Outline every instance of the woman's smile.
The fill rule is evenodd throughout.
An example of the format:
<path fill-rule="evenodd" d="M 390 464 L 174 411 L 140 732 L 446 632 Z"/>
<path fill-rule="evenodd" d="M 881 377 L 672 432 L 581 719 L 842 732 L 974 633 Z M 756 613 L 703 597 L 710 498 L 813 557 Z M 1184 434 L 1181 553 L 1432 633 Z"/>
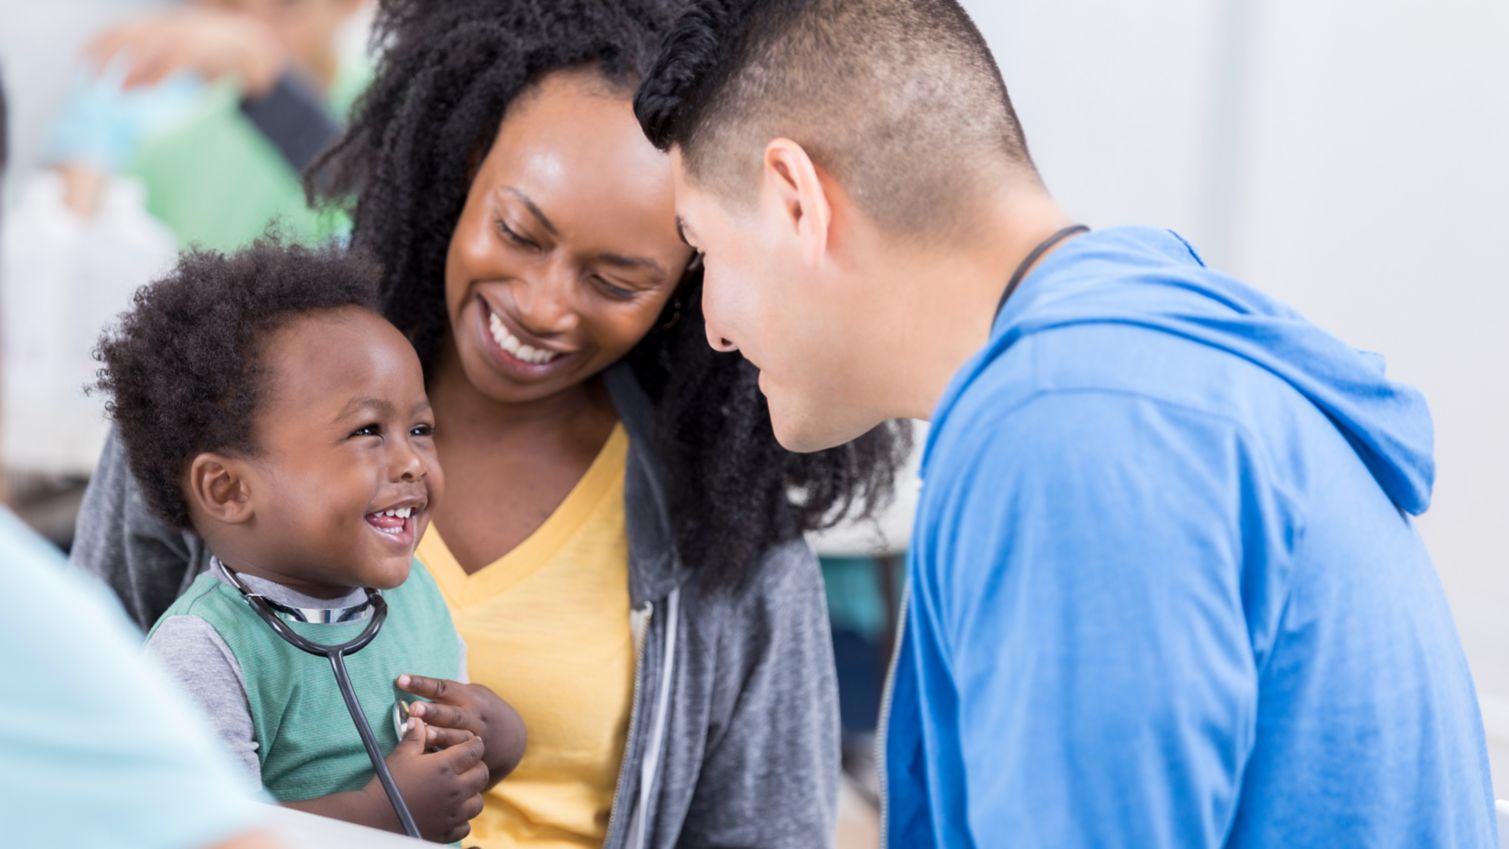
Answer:
<path fill-rule="evenodd" d="M 570 367 L 579 357 L 580 351 L 564 351 L 551 347 L 519 328 L 503 309 L 493 307 L 482 295 L 476 295 L 478 344 L 491 364 L 506 376 L 518 381 L 529 382 L 545 379 Z"/>

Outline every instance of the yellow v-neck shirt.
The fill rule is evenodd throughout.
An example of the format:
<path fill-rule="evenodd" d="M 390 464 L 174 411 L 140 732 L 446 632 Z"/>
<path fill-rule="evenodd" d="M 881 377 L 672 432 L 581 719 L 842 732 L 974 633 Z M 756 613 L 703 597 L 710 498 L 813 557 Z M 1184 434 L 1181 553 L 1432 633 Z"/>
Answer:
<path fill-rule="evenodd" d="M 628 552 L 624 505 L 624 481 L 629 439 L 619 424 L 582 479 L 544 524 L 510 553 L 470 575 L 461 568 L 432 523 L 416 554 L 433 576 L 466 643 L 470 680 L 491 688 L 520 713 L 528 733 L 526 753 L 515 771 L 489 791 L 464 845 L 484 847 L 600 847 L 605 837 L 630 717 L 636 658 L 629 617 Z"/>

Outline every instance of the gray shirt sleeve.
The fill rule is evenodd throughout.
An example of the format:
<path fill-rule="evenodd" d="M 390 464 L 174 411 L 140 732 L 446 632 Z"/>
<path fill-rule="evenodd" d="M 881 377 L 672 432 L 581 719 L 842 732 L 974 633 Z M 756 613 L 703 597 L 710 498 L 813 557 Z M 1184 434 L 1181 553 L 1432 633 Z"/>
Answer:
<path fill-rule="evenodd" d="M 190 531 L 174 529 L 147 508 L 138 484 L 129 470 L 118 434 L 112 429 L 84 498 L 77 522 L 70 563 L 100 579 L 110 587 L 137 625 L 145 632 L 208 565 L 208 553 L 201 539 Z"/>
<path fill-rule="evenodd" d="M 176 615 L 161 622 L 148 641 L 147 648 L 167 666 L 180 683 L 204 709 L 229 752 L 240 761 L 254 779 L 260 784 L 260 763 L 257 743 L 242 671 L 238 662 L 225 642 L 210 624 L 195 615 Z"/>

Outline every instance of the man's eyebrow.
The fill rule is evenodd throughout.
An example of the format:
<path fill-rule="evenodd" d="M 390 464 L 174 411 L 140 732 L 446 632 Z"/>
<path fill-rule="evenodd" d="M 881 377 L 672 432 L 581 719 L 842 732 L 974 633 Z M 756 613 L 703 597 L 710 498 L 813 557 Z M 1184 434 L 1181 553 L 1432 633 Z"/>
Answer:
<path fill-rule="evenodd" d="M 553 236 L 559 236 L 558 230 L 550 220 L 528 196 L 519 189 L 506 185 L 503 190 L 520 201 L 537 220 L 544 229 Z"/>

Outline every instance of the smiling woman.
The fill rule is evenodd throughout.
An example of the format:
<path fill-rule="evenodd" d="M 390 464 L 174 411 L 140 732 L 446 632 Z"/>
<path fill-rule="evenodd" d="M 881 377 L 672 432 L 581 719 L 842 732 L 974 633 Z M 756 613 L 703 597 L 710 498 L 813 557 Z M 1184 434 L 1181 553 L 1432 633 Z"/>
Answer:
<path fill-rule="evenodd" d="M 418 349 L 436 418 L 435 444 L 447 484 L 418 550 L 468 644 L 470 675 L 518 708 L 529 730 L 529 749 L 515 773 L 490 791 L 469 843 L 492 846 L 826 845 L 832 832 L 838 766 L 837 705 L 823 593 L 815 559 L 800 536 L 852 507 L 863 513 L 886 496 L 907 440 L 889 425 L 833 451 L 797 456 L 775 443 L 754 368 L 708 347 L 700 306 L 701 282 L 693 252 L 677 235 L 669 160 L 645 141 L 631 112 L 630 93 L 677 8 L 654 0 L 412 1 L 383 3 L 376 24 L 386 53 L 345 139 L 323 164 L 319 184 L 353 200 L 353 244 L 381 261 L 383 312 Z M 137 515 L 117 458 L 108 452 L 85 504 L 74 560 L 107 577 L 146 623 L 202 565 L 202 545 Z"/>
<path fill-rule="evenodd" d="M 445 374 L 455 355 L 467 381 L 495 401 L 522 403 L 572 392 L 591 404 L 586 380 L 623 358 L 644 337 L 671 298 L 692 255 L 675 233 L 674 205 L 664 157 L 643 141 L 627 101 L 592 70 L 567 70 L 546 77 L 514 105 L 471 184 L 445 260 L 445 299 L 454 347 L 440 349 L 440 376 Z"/>

